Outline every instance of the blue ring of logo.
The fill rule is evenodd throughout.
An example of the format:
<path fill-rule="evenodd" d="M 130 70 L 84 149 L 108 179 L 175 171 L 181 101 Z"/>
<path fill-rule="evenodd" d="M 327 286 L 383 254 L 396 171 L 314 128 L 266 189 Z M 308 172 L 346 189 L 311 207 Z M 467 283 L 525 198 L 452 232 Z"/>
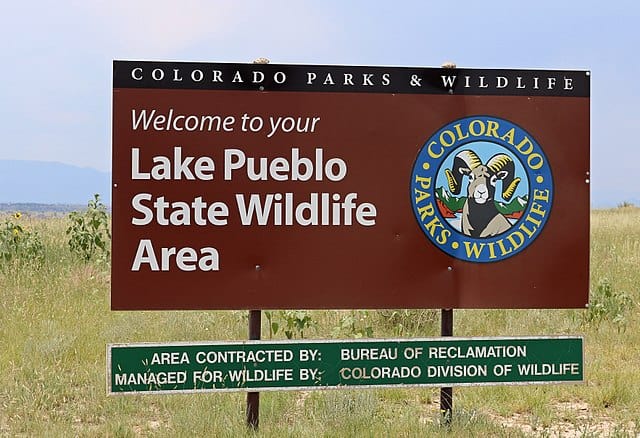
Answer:
<path fill-rule="evenodd" d="M 550 215 L 553 199 L 553 182 L 550 164 L 541 147 L 527 131 L 507 120 L 490 116 L 473 116 L 460 119 L 447 124 L 434 133 L 421 148 L 412 169 L 410 191 L 412 210 L 423 233 L 438 248 L 454 258 L 470 262 L 485 263 L 501 261 L 517 254 L 525 249 L 540 235 Z"/>

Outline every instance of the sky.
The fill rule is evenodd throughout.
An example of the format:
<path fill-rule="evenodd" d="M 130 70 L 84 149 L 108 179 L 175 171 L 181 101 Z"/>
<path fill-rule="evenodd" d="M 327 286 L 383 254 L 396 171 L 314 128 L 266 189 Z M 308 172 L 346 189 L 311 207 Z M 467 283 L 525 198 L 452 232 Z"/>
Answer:
<path fill-rule="evenodd" d="M 267 57 L 274 63 L 328 64 L 436 67 L 449 60 L 464 68 L 518 68 L 591 70 L 591 120 L 592 197 L 594 206 L 614 206 L 625 201 L 640 203 L 640 183 L 636 183 L 640 160 L 637 102 L 640 98 L 640 56 L 640 3 L 633 1 L 571 1 L 539 0 L 532 2 L 508 1 L 344 1 L 238 1 L 90 0 L 26 1 L 3 3 L 0 19 L 0 126 L 2 133 L 0 160 L 32 160 L 53 161 L 105 171 L 111 168 L 111 79 L 113 59 L 173 60 L 215 62 L 250 62 L 259 57 Z"/>

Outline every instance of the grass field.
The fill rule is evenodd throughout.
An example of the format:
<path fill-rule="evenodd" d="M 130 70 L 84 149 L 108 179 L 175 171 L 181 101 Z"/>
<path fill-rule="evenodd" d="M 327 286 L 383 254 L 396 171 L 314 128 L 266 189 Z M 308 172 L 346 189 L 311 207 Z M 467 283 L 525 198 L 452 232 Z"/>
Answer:
<path fill-rule="evenodd" d="M 105 346 L 109 343 L 246 339 L 246 311 L 181 312 L 112 312 L 109 308 L 109 263 L 102 261 L 85 263 L 72 256 L 67 247 L 65 229 L 69 225 L 65 218 L 33 219 L 26 215 L 21 219 L 24 227 L 38 232 L 44 242 L 45 258 L 40 266 L 27 263 L 4 263 L 0 273 L 0 436 L 293 436 L 530 436 L 640 436 L 640 269 L 640 208 L 629 207 L 592 212 L 591 310 L 468 310 L 455 312 L 455 335 L 460 336 L 556 335 L 572 334 L 585 336 L 585 384 L 569 385 L 469 387 L 454 390 L 455 417 L 450 429 L 440 425 L 437 389 L 398 389 L 346 391 L 274 392 L 262 394 L 259 432 L 248 431 L 244 424 L 244 393 L 127 396 L 113 397 L 106 396 Z M 373 331 L 373 337 L 426 337 L 439 335 L 439 313 L 426 311 L 309 312 L 314 326 L 305 332 L 306 337 L 319 338 L 352 336 Z M 269 332 L 263 317 L 263 338 Z"/>

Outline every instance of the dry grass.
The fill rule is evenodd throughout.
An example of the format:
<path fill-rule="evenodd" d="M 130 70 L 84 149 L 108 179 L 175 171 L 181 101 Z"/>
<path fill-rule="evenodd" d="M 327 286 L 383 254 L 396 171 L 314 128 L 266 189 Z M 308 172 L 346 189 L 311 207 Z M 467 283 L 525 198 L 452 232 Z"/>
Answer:
<path fill-rule="evenodd" d="M 210 394 L 110 397 L 106 396 L 105 344 L 119 342 L 241 339 L 246 336 L 246 312 L 110 312 L 109 307 L 109 273 L 107 264 L 85 264 L 71 257 L 65 242 L 65 218 L 26 219 L 27 225 L 42 235 L 47 253 L 43 267 L 8 266 L 0 274 L 0 436 L 251 436 L 244 426 L 244 394 Z M 629 207 L 592 213 L 592 285 L 608 279 L 613 290 L 630 295 L 633 304 L 624 315 L 624 326 L 605 318 L 598 324 L 585 324 L 585 310 L 485 311 L 457 311 L 455 334 L 462 336 L 584 334 L 586 384 L 572 385 L 511 387 L 469 387 L 455 390 L 456 415 L 450 430 L 439 426 L 438 390 L 406 389 L 265 393 L 261 399 L 261 426 L 258 436 L 564 436 L 636 436 L 640 431 L 640 321 L 637 312 L 640 299 L 640 209 Z M 414 311 L 392 315 L 376 312 L 366 313 L 376 337 L 396 336 L 398 324 L 402 324 L 402 337 L 438 335 L 438 322 L 431 311 Z M 345 312 L 311 312 L 317 327 L 308 334 L 314 337 L 331 337 Z"/>

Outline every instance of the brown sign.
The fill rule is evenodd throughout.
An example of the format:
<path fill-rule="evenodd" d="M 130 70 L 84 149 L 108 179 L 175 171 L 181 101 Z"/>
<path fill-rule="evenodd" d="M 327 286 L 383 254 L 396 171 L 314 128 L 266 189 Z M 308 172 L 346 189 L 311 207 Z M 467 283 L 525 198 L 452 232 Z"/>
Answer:
<path fill-rule="evenodd" d="M 588 302 L 589 240 L 589 73 L 582 71 L 452 70 L 419 68 L 186 63 L 118 61 L 114 62 L 113 133 L 113 222 L 112 309 L 437 308 L 581 308 Z"/>

